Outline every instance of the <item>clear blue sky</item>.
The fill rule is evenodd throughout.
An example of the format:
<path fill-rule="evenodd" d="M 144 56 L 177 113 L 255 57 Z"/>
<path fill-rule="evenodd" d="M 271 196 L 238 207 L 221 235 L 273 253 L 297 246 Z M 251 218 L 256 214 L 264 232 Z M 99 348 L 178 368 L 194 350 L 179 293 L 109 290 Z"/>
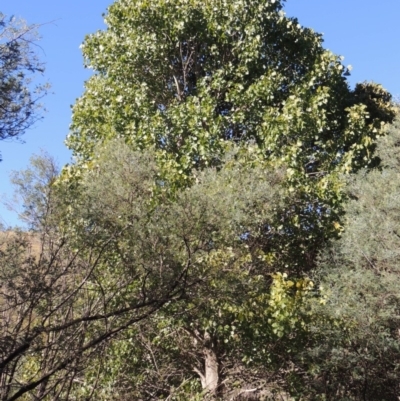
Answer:
<path fill-rule="evenodd" d="M 1 0 L 0 11 L 7 15 L 21 16 L 30 23 L 46 24 L 39 30 L 42 36 L 40 56 L 46 63 L 45 77 L 51 84 L 53 94 L 48 96 L 44 101 L 47 111 L 44 120 L 28 131 L 23 138 L 25 144 L 14 142 L 0 142 L 0 150 L 4 159 L 0 164 L 0 194 L 11 195 L 12 189 L 9 184 L 8 177 L 10 171 L 23 169 L 28 165 L 30 156 L 38 153 L 42 149 L 53 155 L 62 165 L 70 161 L 70 154 L 64 145 L 64 140 L 67 134 L 71 116 L 70 105 L 82 94 L 84 81 L 90 76 L 90 71 L 84 70 L 79 46 L 86 35 L 104 27 L 102 15 L 112 0 Z M 335 53 L 345 56 L 344 64 L 353 66 L 352 75 L 349 79 L 351 85 L 365 80 L 379 82 L 395 96 L 400 97 L 400 0 L 384 0 L 380 2 L 369 0 L 287 0 L 285 8 L 287 15 L 297 17 L 301 24 L 324 34 L 325 46 Z M 15 216 L 0 205 L 0 221 L 9 226 L 17 223 Z"/>

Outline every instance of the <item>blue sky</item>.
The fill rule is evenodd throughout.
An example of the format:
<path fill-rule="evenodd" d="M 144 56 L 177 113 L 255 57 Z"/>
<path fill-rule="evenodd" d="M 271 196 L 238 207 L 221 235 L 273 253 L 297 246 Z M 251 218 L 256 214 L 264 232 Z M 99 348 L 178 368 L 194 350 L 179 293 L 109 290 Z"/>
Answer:
<path fill-rule="evenodd" d="M 31 155 L 40 153 L 41 149 L 46 151 L 55 157 L 61 165 L 70 161 L 70 154 L 64 143 L 71 117 L 70 105 L 82 94 L 84 81 L 90 76 L 90 71 L 84 70 L 79 46 L 86 35 L 104 27 L 102 16 L 111 0 L 1 0 L 0 11 L 5 14 L 22 17 L 29 23 L 45 24 L 40 29 L 41 37 L 39 55 L 46 64 L 45 79 L 51 83 L 53 93 L 43 100 L 47 110 L 43 120 L 25 134 L 23 138 L 24 144 L 16 142 L 0 142 L 0 151 L 4 159 L 0 164 L 0 195 L 4 200 L 3 194 L 11 195 L 12 191 L 8 178 L 10 171 L 23 169 L 28 165 Z M 297 17 L 301 24 L 324 34 L 326 48 L 345 57 L 344 64 L 353 66 L 352 75 L 349 79 L 350 85 L 367 80 L 380 83 L 395 96 L 400 98 L 400 24 L 398 20 L 400 15 L 400 0 L 384 0 L 380 2 L 369 0 L 287 0 L 285 7 L 286 15 Z M 17 221 L 15 216 L 0 204 L 0 221 L 7 225 L 14 225 Z"/>

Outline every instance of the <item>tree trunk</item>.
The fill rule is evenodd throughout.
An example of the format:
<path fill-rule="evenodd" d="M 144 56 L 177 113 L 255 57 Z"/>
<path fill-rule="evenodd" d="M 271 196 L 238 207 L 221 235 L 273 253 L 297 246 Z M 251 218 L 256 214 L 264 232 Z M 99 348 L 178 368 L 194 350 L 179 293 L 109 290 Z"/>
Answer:
<path fill-rule="evenodd" d="M 217 355 L 216 346 L 212 338 L 209 333 L 205 332 L 204 336 L 202 339 L 199 332 L 190 332 L 196 340 L 200 340 L 203 344 L 204 364 L 204 368 L 202 371 L 196 367 L 192 368 L 199 376 L 201 381 L 202 389 L 210 395 L 216 395 L 218 389 L 219 383 L 219 364 Z"/>
<path fill-rule="evenodd" d="M 204 349 L 205 363 L 205 372 L 204 377 L 203 388 L 211 394 L 216 394 L 219 383 L 219 367 L 217 355 L 215 345 L 212 340 L 211 336 L 207 333 L 205 333 Z"/>

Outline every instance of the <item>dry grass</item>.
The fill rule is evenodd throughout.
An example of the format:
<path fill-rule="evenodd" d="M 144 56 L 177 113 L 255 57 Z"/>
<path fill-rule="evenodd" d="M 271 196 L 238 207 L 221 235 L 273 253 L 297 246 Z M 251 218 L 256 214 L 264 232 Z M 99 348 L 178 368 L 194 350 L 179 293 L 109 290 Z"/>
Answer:
<path fill-rule="evenodd" d="M 29 243 L 28 251 L 29 249 L 30 256 L 38 257 L 40 254 L 42 248 L 39 236 L 37 234 L 30 232 L 26 232 L 4 231 L 0 231 L 0 250 L 4 251 L 6 247 L 9 243 L 18 239 L 23 239 Z"/>

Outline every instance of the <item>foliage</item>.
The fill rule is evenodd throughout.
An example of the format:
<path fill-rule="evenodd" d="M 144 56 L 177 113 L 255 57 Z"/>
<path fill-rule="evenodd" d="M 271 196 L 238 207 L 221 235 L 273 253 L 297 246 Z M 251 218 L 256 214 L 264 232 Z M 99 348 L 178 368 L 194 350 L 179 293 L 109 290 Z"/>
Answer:
<path fill-rule="evenodd" d="M 324 300 L 316 287 L 313 291 L 307 275 L 315 266 L 317 255 L 326 242 L 339 236 L 343 228 L 344 182 L 341 175 L 376 166 L 380 161 L 375 156 L 376 138 L 383 134 L 383 124 L 393 121 L 394 113 L 391 97 L 379 84 L 363 83 L 350 90 L 346 81 L 347 69 L 340 58 L 323 48 L 321 35 L 299 25 L 297 19 L 285 17 L 282 1 L 255 0 L 211 1 L 118 0 L 109 9 L 106 17 L 107 29 L 88 36 L 82 47 L 86 66 L 96 72 L 86 84 L 84 93 L 73 107 L 73 119 L 67 143 L 77 158 L 77 163 L 65 169 L 60 182 L 77 191 L 71 200 L 67 228 L 80 241 L 95 241 L 124 226 L 123 240 L 107 258 L 124 263 L 125 254 L 140 254 L 147 239 L 162 231 L 163 240 L 147 247 L 148 256 L 172 268 L 182 263 L 190 255 L 199 285 L 186 292 L 184 301 L 165 307 L 111 348 L 105 365 L 114 372 L 99 387 L 103 392 L 110 383 L 127 383 L 125 397 L 178 397 L 179 391 L 189 391 L 192 398 L 209 396 L 238 397 L 241 392 L 262 398 L 285 387 L 291 393 L 298 391 L 297 374 L 290 356 L 312 345 L 309 322 L 316 318 L 312 305 Z M 150 174 L 138 187 L 135 178 L 140 165 Z M 129 161 L 129 148 L 138 162 Z M 119 141 L 125 142 L 129 147 L 122 151 Z M 127 355 L 131 364 L 120 361 Z M 131 372 L 130 380 L 123 371 Z"/>
<path fill-rule="evenodd" d="M 298 274 L 310 270 L 314 265 L 315 255 L 325 240 L 339 233 L 341 220 L 342 188 L 337 175 L 342 172 L 351 172 L 378 163 L 374 158 L 375 140 L 382 132 L 382 125 L 394 117 L 390 95 L 378 84 L 360 84 L 352 91 L 346 81 L 346 70 L 339 57 L 323 49 L 321 35 L 299 25 L 297 20 L 284 15 L 281 1 L 257 0 L 213 1 L 144 1 L 120 0 L 111 5 L 105 18 L 108 29 L 88 36 L 82 47 L 86 65 L 96 73 L 86 83 L 86 91 L 73 107 L 73 119 L 67 143 L 78 159 L 77 164 L 64 171 L 65 178 L 75 183 L 84 169 L 91 167 L 96 159 L 96 149 L 114 138 L 121 138 L 134 150 L 155 149 L 160 176 L 171 193 L 196 181 L 196 172 L 209 166 L 220 166 L 233 143 L 237 144 L 241 156 L 251 164 L 286 169 L 287 200 L 278 212 L 283 240 L 274 235 L 264 251 L 279 260 L 278 272 L 289 268 Z"/>
<path fill-rule="evenodd" d="M 316 309 L 320 319 L 314 322 L 313 329 L 317 341 L 307 352 L 310 377 L 308 392 L 316 399 L 333 400 L 397 400 L 399 393 L 399 375 L 400 359 L 399 336 L 400 331 L 399 312 L 400 305 L 399 282 L 399 242 L 400 188 L 399 184 L 400 162 L 399 154 L 400 124 L 398 118 L 388 132 L 387 136 L 379 140 L 377 153 L 382 160 L 382 168 L 371 171 L 362 171 L 350 179 L 348 189 L 350 200 L 346 205 L 346 227 L 340 240 L 333 243 L 322 256 L 315 278 L 321 283 L 327 298 L 327 304 Z"/>
<path fill-rule="evenodd" d="M 376 84 L 359 84 L 354 91 L 349 89 L 345 77 L 346 70 L 340 58 L 323 49 L 321 36 L 299 25 L 297 20 L 285 17 L 280 1 L 257 0 L 217 1 L 143 1 L 119 0 L 111 6 L 106 17 L 108 29 L 88 36 L 82 48 L 87 66 L 97 72 L 86 84 L 86 91 L 74 106 L 73 121 L 67 144 L 82 161 L 92 160 L 95 145 L 119 136 L 138 150 L 155 146 L 165 170 L 164 174 L 175 182 L 190 178 L 192 169 L 217 164 L 227 141 L 243 143 L 254 142 L 261 157 L 278 163 L 284 161 L 294 174 L 307 175 L 338 170 L 351 171 L 368 165 L 374 148 L 374 140 L 380 133 L 381 124 L 394 118 L 389 94 Z"/>
<path fill-rule="evenodd" d="M 13 177 L 25 202 L 23 216 L 41 239 L 40 259 L 28 256 L 29 245 L 4 251 L 5 311 L 10 314 L 3 332 L 5 400 L 17 399 L 29 392 L 36 399 L 125 400 L 280 399 L 392 399 L 397 392 L 397 320 L 392 318 L 397 309 L 395 253 L 382 254 L 378 245 L 397 220 L 394 204 L 385 204 L 379 210 L 372 187 L 386 184 L 387 194 L 396 193 L 396 178 L 383 179 L 396 171 L 382 151 L 375 155 L 376 142 L 395 115 L 390 95 L 379 84 L 363 83 L 350 90 L 341 58 L 323 49 L 321 36 L 282 13 L 283 1 L 251 0 L 118 0 L 109 8 L 106 20 L 109 29 L 88 36 L 82 46 L 86 65 L 96 71 L 73 108 L 73 119 L 67 143 L 76 156 L 76 164 L 66 167 L 57 180 L 49 160 L 34 160 L 35 169 Z M 369 207 L 389 220 L 374 222 L 383 230 L 380 237 L 370 235 Z M 380 142 L 384 150 L 397 143 L 393 135 Z M 42 279 L 29 282 L 29 270 Z M 328 245 L 325 255 L 318 262 L 317 255 Z M 381 371 L 390 372 L 386 378 L 378 378 Z M 389 234 L 388 245 L 397 235 Z M 348 221 L 343 218 L 346 204 Z M 387 249 L 395 249 L 395 240 Z"/>
<path fill-rule="evenodd" d="M 44 69 L 43 65 L 39 60 L 34 50 L 35 42 L 38 38 L 37 29 L 38 25 L 26 25 L 26 23 L 13 17 L 7 18 L 4 14 L 0 13 L 0 140 L 11 138 L 18 138 L 33 124 L 40 118 L 38 111 L 40 107 L 38 102 L 45 93 L 47 89 L 47 85 L 38 85 L 32 88 L 32 79 L 35 75 L 43 73 Z"/>
<path fill-rule="evenodd" d="M 6 242 L 2 257 L 3 313 L 7 314 L 2 333 L 4 400 L 19 399 L 29 392 L 40 400 L 67 396 L 100 398 L 110 370 L 110 381 L 119 380 L 121 360 L 110 366 L 114 351 L 120 357 L 135 350 L 139 352 L 134 358 L 143 367 L 138 341 L 148 341 L 163 326 L 159 340 L 160 347 L 164 335 L 176 330 L 178 343 L 165 343 L 167 360 L 174 354 L 180 357 L 175 363 L 185 358 L 188 348 L 177 354 L 177 344 L 192 344 L 191 330 L 227 343 L 226 349 L 232 354 L 234 348 L 228 343 L 237 339 L 247 348 L 239 358 L 251 355 L 247 324 L 264 314 L 263 305 L 268 308 L 269 297 L 262 296 L 272 281 L 270 263 L 257 251 L 265 234 L 263 226 L 269 220 L 273 221 L 274 209 L 280 203 L 282 172 L 246 166 L 231 153 L 221 170 L 211 168 L 199 173 L 195 185 L 177 192 L 172 200 L 167 192 L 160 191 L 154 204 L 153 188 L 159 176 L 159 169 L 151 152 L 138 153 L 117 142 L 112 142 L 108 148 L 101 150 L 95 166 L 83 175 L 79 191 L 73 192 L 68 183 L 58 182 L 54 185 L 57 171 L 51 159 L 33 159 L 32 168 L 12 177 L 25 208 L 23 215 L 30 223 L 38 243 L 37 255 L 30 254 L 31 241 L 22 233 Z M 191 375 L 181 369 L 177 379 L 160 383 L 162 395 L 170 384 L 184 392 L 188 385 L 195 392 L 201 387 L 193 368 L 201 372 L 203 345 L 194 349 L 195 358 L 187 362 Z M 150 391 L 152 374 L 142 382 L 121 388 L 121 393 L 131 389 L 130 397 Z M 159 308 L 164 309 L 146 324 L 135 326 L 125 333 L 125 329 L 154 313 Z M 108 352 L 109 359 L 91 366 L 90 360 L 98 361 L 102 352 Z M 86 370 L 86 385 L 76 387 Z M 250 312 L 255 301 L 260 303 L 257 314 Z M 141 327 L 144 331 L 142 338 L 135 334 Z M 213 320 L 214 312 L 219 309 L 219 319 Z M 131 334 L 131 341 L 121 341 Z M 110 342 L 116 335 L 120 342 Z M 168 184 L 159 180 L 161 188 Z"/>
<path fill-rule="evenodd" d="M 52 185 L 55 181 L 57 169 L 51 159 L 33 158 L 33 167 L 13 177 L 26 211 L 23 215 L 28 218 L 33 231 L 27 232 L 6 232 L 1 235 L 0 254 L 1 272 L 0 310 L 2 317 L 0 325 L 0 400 L 9 401 L 33 397 L 38 400 L 48 399 L 68 399 L 84 369 L 89 366 L 92 358 L 102 352 L 107 343 L 117 334 L 149 316 L 164 305 L 179 300 L 186 288 L 190 288 L 193 284 L 185 273 L 185 266 L 177 265 L 175 270 L 159 279 L 159 271 L 154 269 L 154 259 L 147 254 L 149 243 L 143 243 L 136 261 L 129 259 L 114 261 L 112 257 L 116 244 L 120 244 L 124 227 L 90 241 L 90 236 L 80 238 L 80 242 L 62 226 L 64 198 L 63 188 Z M 157 241 L 157 236 L 150 238 Z"/>
<path fill-rule="evenodd" d="M 262 250 L 276 234 L 276 211 L 285 200 L 284 172 L 250 165 L 238 155 L 237 148 L 227 155 L 220 169 L 208 168 L 196 174 L 196 182 L 191 186 L 177 191 L 171 200 L 166 181 L 158 180 L 157 202 L 154 202 L 154 183 L 160 175 L 160 168 L 148 152 L 132 152 L 129 147 L 115 140 L 99 150 L 91 168 L 82 173 L 79 190 L 70 206 L 69 220 L 74 223 L 65 230 L 80 243 L 95 242 L 118 232 L 122 233 L 108 250 L 105 259 L 124 278 L 126 270 L 150 261 L 160 276 L 152 278 L 156 288 L 179 266 L 185 266 L 186 279 L 196 284 L 186 290 L 180 302 L 166 305 L 145 322 L 120 335 L 87 373 L 85 381 L 87 388 L 98 386 L 95 399 L 106 399 L 115 391 L 121 399 L 170 397 L 177 400 L 187 397 L 205 397 L 207 393 L 217 392 L 232 397 L 253 386 L 258 393 L 276 391 L 276 380 L 271 380 L 287 363 L 284 352 L 293 352 L 307 341 L 306 317 L 301 316 L 300 311 L 305 300 L 311 295 L 312 283 L 305 277 L 288 279 L 286 273 L 276 273 L 278 264 L 274 256 Z M 212 387 L 205 363 L 214 359 L 217 381 Z M 126 292 L 115 298 L 116 303 L 124 303 L 132 290 L 128 287 Z M 102 277 L 106 289 L 110 267 L 105 265 Z M 97 366 L 103 366 L 103 380 L 97 381 Z"/>

